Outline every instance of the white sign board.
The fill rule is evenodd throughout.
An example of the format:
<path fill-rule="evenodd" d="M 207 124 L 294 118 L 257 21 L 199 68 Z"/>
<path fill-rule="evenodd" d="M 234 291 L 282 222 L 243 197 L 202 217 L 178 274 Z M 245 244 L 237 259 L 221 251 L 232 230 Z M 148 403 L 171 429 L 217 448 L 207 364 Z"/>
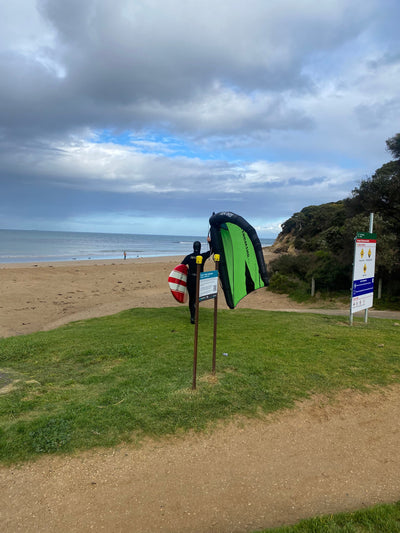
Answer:
<path fill-rule="evenodd" d="M 374 278 L 375 272 L 376 242 L 376 235 L 372 233 L 358 233 L 355 242 L 355 248 L 353 268 L 353 277 L 352 292 L 351 311 L 352 313 L 372 307 L 373 303 Z"/>
<path fill-rule="evenodd" d="M 218 288 L 218 273 L 217 269 L 212 271 L 202 272 L 201 271 L 200 276 L 199 301 L 215 298 L 217 296 Z"/>

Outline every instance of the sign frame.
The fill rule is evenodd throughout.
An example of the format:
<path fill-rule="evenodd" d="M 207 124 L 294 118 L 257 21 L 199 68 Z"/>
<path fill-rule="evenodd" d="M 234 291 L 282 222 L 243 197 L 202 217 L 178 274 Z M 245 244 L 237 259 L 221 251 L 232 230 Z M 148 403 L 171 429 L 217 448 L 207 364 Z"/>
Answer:
<path fill-rule="evenodd" d="M 367 232 L 358 232 L 355 238 L 354 254 L 350 309 L 351 319 L 353 313 L 370 308 L 373 304 L 373 298 L 375 269 L 376 247 L 376 234 Z"/>
<path fill-rule="evenodd" d="M 218 289 L 218 270 L 212 270 L 210 271 L 200 272 L 200 275 L 199 302 L 215 298 L 217 297 Z"/>

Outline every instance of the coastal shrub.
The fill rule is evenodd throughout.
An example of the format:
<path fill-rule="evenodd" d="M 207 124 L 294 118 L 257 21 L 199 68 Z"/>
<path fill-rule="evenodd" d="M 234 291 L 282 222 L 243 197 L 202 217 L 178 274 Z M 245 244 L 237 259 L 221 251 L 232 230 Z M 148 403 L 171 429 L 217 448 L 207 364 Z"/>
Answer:
<path fill-rule="evenodd" d="M 351 272 L 349 266 L 344 265 L 337 261 L 334 254 L 327 251 L 321 250 L 315 253 L 316 261 L 313 272 L 313 276 L 317 283 L 320 290 L 342 290 L 349 289 L 351 285 Z"/>
<path fill-rule="evenodd" d="M 300 279 L 306 280 L 310 280 L 316 265 L 316 258 L 314 254 L 303 253 L 298 255 L 288 254 L 282 255 L 278 258 L 272 261 L 269 266 L 270 272 L 273 274 L 278 273 L 291 277 L 295 276 Z"/>
<path fill-rule="evenodd" d="M 298 281 L 293 279 L 286 275 L 279 272 L 276 272 L 270 279 L 269 289 L 274 292 L 283 294 L 284 293 L 288 293 L 296 288 Z"/>
<path fill-rule="evenodd" d="M 308 299 L 310 295 L 310 285 L 297 277 L 291 277 L 286 275 L 279 272 L 275 272 L 271 277 L 270 282 L 269 289 L 276 293 L 283 294 L 287 294 L 296 301 L 300 302 L 304 301 Z"/>

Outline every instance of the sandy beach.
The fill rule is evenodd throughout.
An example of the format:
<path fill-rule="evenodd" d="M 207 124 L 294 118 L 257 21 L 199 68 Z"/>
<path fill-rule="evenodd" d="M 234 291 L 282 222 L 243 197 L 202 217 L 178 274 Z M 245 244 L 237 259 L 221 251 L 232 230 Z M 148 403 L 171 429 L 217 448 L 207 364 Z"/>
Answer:
<path fill-rule="evenodd" d="M 72 321 L 108 315 L 127 309 L 137 307 L 171 307 L 180 305 L 173 298 L 168 287 L 167 278 L 172 269 L 181 261 L 182 257 L 131 258 L 126 260 L 77 261 L 44 263 L 36 263 L 0 264 L 1 297 L 0 306 L 0 337 L 5 337 L 52 329 Z M 284 297 L 261 289 L 246 297 L 238 306 L 247 308 L 292 310 L 305 308 Z M 267 263 L 276 256 L 265 248 L 265 258 Z M 214 262 L 208 259 L 204 269 L 209 270 L 214 269 Z M 222 293 L 219 302 L 219 308 L 227 308 Z M 203 306 L 212 306 L 212 302 L 204 302 Z"/>

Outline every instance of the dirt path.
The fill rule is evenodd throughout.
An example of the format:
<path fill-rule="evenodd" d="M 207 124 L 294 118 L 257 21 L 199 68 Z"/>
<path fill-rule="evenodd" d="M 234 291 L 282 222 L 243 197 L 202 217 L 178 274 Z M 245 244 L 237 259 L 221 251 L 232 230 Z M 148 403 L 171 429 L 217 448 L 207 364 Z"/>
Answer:
<path fill-rule="evenodd" d="M 71 457 L 47 457 L 19 468 L 0 468 L 0 532 L 85 532 L 93 531 L 149 533 L 161 532 L 245 532 L 295 522 L 304 517 L 355 509 L 381 502 L 400 501 L 400 386 L 364 395 L 353 391 L 342 393 L 333 404 L 318 398 L 302 403 L 294 410 L 279 413 L 263 420 L 239 420 L 205 435 L 194 435 L 157 442 L 148 441 L 139 449 L 129 446 L 81 454 Z M 70 321 L 108 314 L 132 307 L 174 306 L 164 279 L 177 261 L 173 259 L 145 263 L 140 261 L 8 267 L 0 269 L 2 296 L 0 304 L 0 337 L 53 328 Z M 288 298 L 261 290 L 250 295 L 238 306 L 262 309 L 321 312 L 291 302 Z M 347 310 L 333 308 L 332 313 L 347 314 Z M 400 313 L 386 315 L 400 322 Z"/>
<path fill-rule="evenodd" d="M 331 404 L 318 397 L 300 404 L 297 409 L 280 413 L 265 420 L 241 420 L 218 429 L 207 435 L 191 435 L 184 438 L 146 443 L 140 450 L 126 445 L 112 450 L 91 452 L 72 457 L 51 457 L 17 468 L 0 468 L 0 506 L 1 530 L 9 532 L 86 532 L 93 531 L 151 533 L 157 532 L 243 532 L 295 522 L 302 518 L 319 514 L 358 509 L 380 502 L 392 502 L 400 499 L 400 419 L 399 415 L 400 385 L 390 389 L 366 394 L 345 391 Z"/>

